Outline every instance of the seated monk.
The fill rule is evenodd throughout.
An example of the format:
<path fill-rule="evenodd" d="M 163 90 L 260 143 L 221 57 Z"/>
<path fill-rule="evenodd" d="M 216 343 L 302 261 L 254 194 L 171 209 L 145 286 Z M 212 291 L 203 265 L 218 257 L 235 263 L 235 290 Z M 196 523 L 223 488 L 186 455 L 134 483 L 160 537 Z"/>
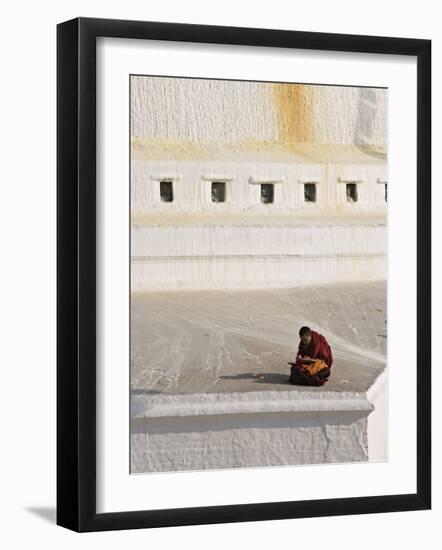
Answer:
<path fill-rule="evenodd" d="M 297 385 L 322 386 L 327 381 L 330 374 L 333 361 L 332 352 L 330 347 L 325 337 L 308 327 L 304 326 L 299 330 L 300 341 L 295 363 L 289 363 L 291 365 L 291 373 L 288 382 Z"/>

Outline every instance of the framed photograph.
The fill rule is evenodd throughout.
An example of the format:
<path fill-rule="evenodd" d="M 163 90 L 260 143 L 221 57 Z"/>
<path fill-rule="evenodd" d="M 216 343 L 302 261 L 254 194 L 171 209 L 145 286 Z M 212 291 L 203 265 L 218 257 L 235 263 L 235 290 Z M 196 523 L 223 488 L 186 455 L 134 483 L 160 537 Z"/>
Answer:
<path fill-rule="evenodd" d="M 431 254 L 430 89 L 431 41 L 418 39 L 330 34 L 281 30 L 79 18 L 58 25 L 57 102 L 58 181 L 57 524 L 75 531 L 93 531 L 430 509 L 431 503 Z"/>

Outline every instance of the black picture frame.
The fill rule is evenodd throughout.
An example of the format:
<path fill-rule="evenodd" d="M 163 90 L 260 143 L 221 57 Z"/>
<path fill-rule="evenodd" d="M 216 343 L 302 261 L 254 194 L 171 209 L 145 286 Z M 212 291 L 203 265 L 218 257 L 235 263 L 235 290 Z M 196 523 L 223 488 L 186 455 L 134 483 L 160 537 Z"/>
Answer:
<path fill-rule="evenodd" d="M 297 31 L 83 18 L 60 23 L 57 28 L 57 377 L 57 524 L 77 532 L 297 518 L 431 509 L 431 375 L 430 369 L 431 305 L 431 40 L 334 34 Z M 417 493 L 365 497 L 165 509 L 110 513 L 96 513 L 96 292 L 96 206 L 96 37 L 106 37 L 291 48 L 344 52 L 391 54 L 417 57 L 417 184 L 421 192 L 417 194 L 417 341 L 427 341 L 416 358 L 417 378 Z"/>

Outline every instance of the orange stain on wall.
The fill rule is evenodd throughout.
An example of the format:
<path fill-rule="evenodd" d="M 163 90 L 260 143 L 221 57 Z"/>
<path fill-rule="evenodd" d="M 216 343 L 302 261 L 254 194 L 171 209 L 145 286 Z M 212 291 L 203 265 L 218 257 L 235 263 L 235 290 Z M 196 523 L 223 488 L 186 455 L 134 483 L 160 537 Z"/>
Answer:
<path fill-rule="evenodd" d="M 276 104 L 279 141 L 286 143 L 294 143 L 313 142 L 315 137 L 314 135 L 313 114 L 313 91 L 311 86 L 295 84 L 278 83 L 273 85 L 273 92 Z"/>

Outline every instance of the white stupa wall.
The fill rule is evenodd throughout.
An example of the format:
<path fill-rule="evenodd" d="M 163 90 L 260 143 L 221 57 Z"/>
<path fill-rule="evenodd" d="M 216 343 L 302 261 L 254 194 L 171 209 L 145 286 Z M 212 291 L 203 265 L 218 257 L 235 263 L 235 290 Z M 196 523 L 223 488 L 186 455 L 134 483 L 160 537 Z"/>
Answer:
<path fill-rule="evenodd" d="M 309 85 L 188 78 L 150 77 L 135 77 L 131 77 L 131 135 L 133 139 L 175 140 L 197 142 L 233 143 L 251 139 L 262 142 L 301 142 L 348 145 L 362 143 L 386 147 L 388 91 L 384 89 L 315 85 Z M 291 80 L 296 81 L 296 74 Z"/>
<path fill-rule="evenodd" d="M 227 289 L 286 288 L 344 282 L 384 280 L 386 276 L 386 260 L 384 256 L 359 254 L 354 256 L 300 257 L 271 257 L 232 257 L 222 258 L 216 257 L 136 258 L 131 261 L 131 291 L 171 290 L 184 289 Z"/>
<path fill-rule="evenodd" d="M 137 217 L 145 215 L 145 219 L 149 224 L 149 214 L 182 214 L 186 216 L 208 213 L 215 214 L 230 214 L 252 212 L 263 214 L 289 213 L 295 211 L 300 211 L 356 214 L 362 212 L 380 214 L 386 214 L 385 187 L 387 180 L 387 169 L 385 164 L 299 164 L 283 162 L 211 162 L 155 161 L 133 160 L 131 164 L 131 207 L 133 223 L 137 223 Z M 223 204 L 211 202 L 211 181 L 224 181 L 226 186 L 226 200 Z M 274 202 L 270 204 L 262 204 L 260 194 L 260 183 L 274 183 Z M 161 201 L 160 192 L 160 180 L 172 182 L 174 199 L 171 203 Z M 349 204 L 346 197 L 346 181 L 357 181 L 358 202 Z M 317 199 L 315 203 L 304 201 L 304 183 L 316 183 Z"/>
<path fill-rule="evenodd" d="M 131 473 L 201 470 L 246 467 L 260 467 L 351 462 L 366 462 L 370 460 L 385 460 L 387 450 L 378 444 L 375 455 L 370 451 L 367 419 L 374 409 L 364 392 L 322 392 L 307 393 L 278 391 L 213 394 L 170 395 L 160 394 L 149 397 L 149 407 L 142 408 L 137 398 L 132 399 L 131 422 Z"/>
<path fill-rule="evenodd" d="M 259 288 L 360 280 L 384 279 L 386 275 L 386 217 L 385 184 L 388 180 L 386 158 L 387 91 L 383 90 L 179 78 L 133 77 L 131 81 L 131 128 L 132 142 L 131 175 L 131 290 L 147 290 L 159 288 Z M 211 202 L 211 186 L 213 181 L 224 181 L 226 186 L 226 202 Z M 261 203 L 261 183 L 274 183 L 274 201 L 270 204 Z M 160 195 L 160 181 L 172 181 L 173 202 L 163 202 Z M 317 202 L 304 202 L 304 186 L 306 182 L 316 183 Z M 346 182 L 357 182 L 358 202 L 347 202 Z"/>
<path fill-rule="evenodd" d="M 142 258 L 146 254 L 160 258 L 176 257 L 207 257 L 222 258 L 228 256 L 241 258 L 249 256 L 255 258 L 270 256 L 290 256 L 323 257 L 342 255 L 385 255 L 387 244 L 385 237 L 385 226 L 381 225 L 285 225 L 281 226 L 259 225 L 250 226 L 242 225 L 221 225 L 189 226 L 162 226 L 142 227 L 133 229 L 131 242 L 133 258 Z"/>
<path fill-rule="evenodd" d="M 334 282 L 378 280 L 386 277 L 387 228 L 383 220 L 386 213 L 385 190 L 386 168 L 383 164 L 354 165 L 223 162 L 160 162 L 132 161 L 132 189 L 131 272 L 132 290 L 191 288 L 251 288 L 297 286 Z M 215 179 L 226 180 L 226 203 L 211 202 L 211 182 Z M 252 182 L 280 182 L 274 184 L 274 203 L 261 204 L 260 185 Z M 160 179 L 173 180 L 174 201 L 170 203 L 160 201 Z M 317 202 L 307 203 L 304 199 L 304 182 L 316 182 Z M 347 202 L 345 181 L 357 181 L 358 203 Z"/>
<path fill-rule="evenodd" d="M 131 473 L 182 471 L 260 467 L 353 462 L 367 462 L 369 458 L 367 439 L 367 418 L 358 412 L 339 414 L 318 415 L 310 412 L 299 415 L 279 413 L 275 414 L 261 414 L 210 416 L 199 417 L 195 419 L 183 418 L 150 419 L 143 422 L 133 422 L 131 437 Z"/>

